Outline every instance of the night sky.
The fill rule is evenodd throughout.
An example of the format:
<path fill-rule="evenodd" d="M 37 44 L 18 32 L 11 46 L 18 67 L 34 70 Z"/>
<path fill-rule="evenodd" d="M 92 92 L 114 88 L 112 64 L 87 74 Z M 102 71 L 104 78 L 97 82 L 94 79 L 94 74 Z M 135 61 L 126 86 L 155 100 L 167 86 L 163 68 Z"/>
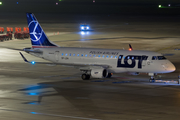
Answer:
<path fill-rule="evenodd" d="M 180 13 L 180 0 L 95 0 L 95 2 L 92 1 L 94 0 L 0 0 L 3 4 L 0 7 L 0 12 L 2 13 L 7 12 L 11 12 L 22 13 L 26 12 L 47 13 L 52 13 L 71 14 L 101 14 L 114 15 L 118 14 L 123 15 L 179 15 Z M 163 8 L 158 8 L 159 3 L 160 5 L 161 3 L 162 7 Z M 170 8 L 167 4 L 171 4 Z M 57 1 L 58 5 L 55 5 Z"/>

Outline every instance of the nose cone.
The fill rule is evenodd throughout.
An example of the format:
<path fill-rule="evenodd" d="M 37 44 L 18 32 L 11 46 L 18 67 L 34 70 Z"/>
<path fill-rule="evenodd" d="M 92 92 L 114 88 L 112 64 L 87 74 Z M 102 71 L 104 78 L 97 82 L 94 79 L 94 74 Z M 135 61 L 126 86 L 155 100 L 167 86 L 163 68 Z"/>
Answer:
<path fill-rule="evenodd" d="M 169 68 L 171 72 L 173 72 L 177 69 L 176 68 L 171 62 L 170 68 Z"/>
<path fill-rule="evenodd" d="M 174 72 L 176 69 L 174 65 L 169 61 L 167 65 L 166 66 L 168 72 Z"/>

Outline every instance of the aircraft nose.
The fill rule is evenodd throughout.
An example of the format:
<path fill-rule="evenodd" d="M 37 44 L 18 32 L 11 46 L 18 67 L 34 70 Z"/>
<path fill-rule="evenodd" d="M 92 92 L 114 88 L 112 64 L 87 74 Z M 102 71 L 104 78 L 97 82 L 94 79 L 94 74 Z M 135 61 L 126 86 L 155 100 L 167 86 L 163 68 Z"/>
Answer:
<path fill-rule="evenodd" d="M 167 65 L 166 64 L 167 71 L 172 72 L 174 72 L 176 69 L 176 67 L 169 61 Z"/>
<path fill-rule="evenodd" d="M 171 64 L 169 68 L 171 72 L 173 72 L 177 69 L 176 68 L 171 62 Z"/>

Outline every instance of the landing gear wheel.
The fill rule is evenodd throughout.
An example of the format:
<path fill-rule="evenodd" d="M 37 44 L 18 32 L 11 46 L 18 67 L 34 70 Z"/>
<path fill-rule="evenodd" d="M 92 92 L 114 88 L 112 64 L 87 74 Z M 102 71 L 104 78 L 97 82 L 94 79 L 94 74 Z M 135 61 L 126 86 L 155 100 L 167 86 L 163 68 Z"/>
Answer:
<path fill-rule="evenodd" d="M 112 77 L 112 73 L 108 73 L 107 78 L 111 78 Z"/>
<path fill-rule="evenodd" d="M 90 79 L 90 75 L 84 74 L 82 74 L 81 78 L 84 80 L 89 80 Z"/>
<path fill-rule="evenodd" d="M 150 83 L 154 83 L 155 81 L 154 77 L 153 79 L 149 79 L 149 81 Z"/>

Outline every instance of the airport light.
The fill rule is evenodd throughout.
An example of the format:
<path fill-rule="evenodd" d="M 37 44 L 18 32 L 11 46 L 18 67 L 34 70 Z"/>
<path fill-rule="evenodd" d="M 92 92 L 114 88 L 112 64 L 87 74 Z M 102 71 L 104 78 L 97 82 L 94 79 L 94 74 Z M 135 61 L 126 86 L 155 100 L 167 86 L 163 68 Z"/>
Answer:
<path fill-rule="evenodd" d="M 34 65 L 35 63 L 35 61 L 33 61 L 30 63 Z"/>
<path fill-rule="evenodd" d="M 159 9 L 160 8 L 163 6 L 159 5 Z"/>
<path fill-rule="evenodd" d="M 0 5 L 2 5 L 2 2 L 0 2 Z"/>

